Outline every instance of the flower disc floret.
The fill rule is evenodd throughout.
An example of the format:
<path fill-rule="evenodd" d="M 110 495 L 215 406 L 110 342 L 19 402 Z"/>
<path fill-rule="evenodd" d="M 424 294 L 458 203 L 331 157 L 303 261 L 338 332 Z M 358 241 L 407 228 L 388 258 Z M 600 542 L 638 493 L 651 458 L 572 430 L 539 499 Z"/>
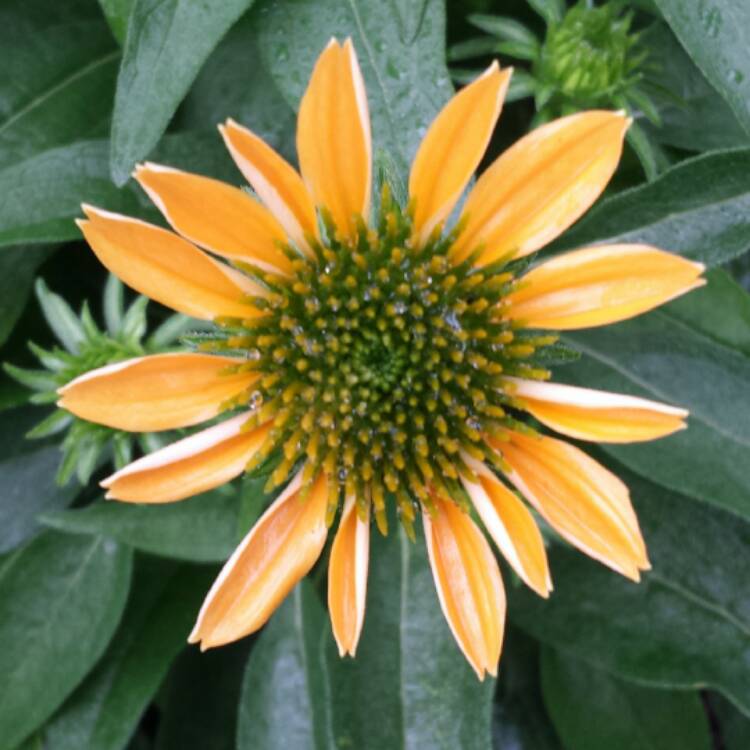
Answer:
<path fill-rule="evenodd" d="M 268 490 L 286 481 L 298 463 L 305 461 L 309 481 L 322 469 L 330 476 L 329 521 L 333 518 L 341 494 L 354 495 L 362 512 L 372 503 L 380 529 L 386 532 L 385 493 L 393 493 L 398 500 L 401 519 L 410 530 L 415 514 L 414 498 L 429 507 L 434 487 L 463 505 L 467 501 L 458 476 L 468 472 L 461 453 L 501 466 L 502 458 L 483 438 L 520 425 L 512 414 L 513 399 L 502 389 L 505 376 L 544 379 L 549 373 L 534 363 L 536 349 L 555 342 L 556 336 L 524 335 L 503 314 L 506 297 L 516 286 L 514 264 L 501 261 L 480 269 L 470 257 L 456 264 L 450 251 L 461 228 L 442 236 L 438 230 L 423 246 L 414 247 L 411 216 L 392 201 L 385 190 L 379 226 L 370 230 L 361 220 L 354 239 L 342 240 L 329 216 L 324 216 L 325 241 L 311 241 L 313 256 L 303 257 L 290 246 L 284 248 L 292 261 L 293 275 L 287 278 L 244 266 L 268 291 L 268 295 L 251 299 L 261 315 L 249 320 L 222 320 L 222 335 L 202 344 L 204 350 L 240 353 L 244 362 L 236 367 L 262 373 L 252 390 L 240 396 L 258 408 L 247 430 L 273 418 L 273 426 L 262 449 L 252 458 L 251 470 L 278 451 L 280 455 L 268 482 Z"/>

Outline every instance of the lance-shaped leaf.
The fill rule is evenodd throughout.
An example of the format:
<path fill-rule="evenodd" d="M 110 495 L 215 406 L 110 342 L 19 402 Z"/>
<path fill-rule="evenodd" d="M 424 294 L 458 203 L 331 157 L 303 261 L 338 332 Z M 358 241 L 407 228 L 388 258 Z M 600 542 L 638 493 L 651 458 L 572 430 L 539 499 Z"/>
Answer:
<path fill-rule="evenodd" d="M 130 581 L 131 552 L 111 540 L 47 532 L 11 556 L 0 570 L 0 639 L 3 645 L 0 655 L 0 672 L 3 676 L 3 690 L 0 705 L 0 749 L 11 750 L 54 712 L 101 656 L 116 628 L 126 600 Z"/>
<path fill-rule="evenodd" d="M 136 162 L 146 157 L 160 139 L 177 107 L 189 88 L 204 61 L 232 25 L 252 4 L 253 0 L 213 0 L 197 3 L 186 0 L 136 0 L 129 19 L 128 28 L 117 85 L 112 127 L 111 164 L 112 176 L 118 185 L 125 184 Z"/>
<path fill-rule="evenodd" d="M 646 687 L 617 678 L 584 662 L 551 649 L 545 649 L 542 654 L 541 671 L 544 700 L 558 733 L 567 747 L 583 750 L 630 750 L 641 747 L 653 747 L 662 750 L 709 750 L 713 747 L 706 713 L 697 691 L 677 691 Z"/>
<path fill-rule="evenodd" d="M 750 4 L 733 0 L 712 0 L 708 2 L 697 2 L 693 0 L 656 0 L 657 5 L 687 51 L 712 84 L 730 104 L 746 131 L 750 134 Z"/>

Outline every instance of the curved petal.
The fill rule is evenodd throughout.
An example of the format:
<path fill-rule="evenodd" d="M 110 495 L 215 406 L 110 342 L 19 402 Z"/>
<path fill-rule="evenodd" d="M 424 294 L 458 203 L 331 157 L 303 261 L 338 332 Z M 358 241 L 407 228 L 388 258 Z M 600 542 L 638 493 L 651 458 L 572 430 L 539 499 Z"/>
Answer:
<path fill-rule="evenodd" d="M 633 317 L 665 303 L 705 283 L 700 276 L 704 269 L 703 265 L 646 245 L 613 245 L 587 248 L 563 254 L 542 263 L 522 277 L 520 289 L 508 297 L 507 317 L 517 321 L 526 327 L 565 330 L 601 326 Z"/>
<path fill-rule="evenodd" d="M 287 272 L 291 271 L 291 262 L 275 243 L 286 242 L 286 233 L 269 211 L 244 191 L 217 180 L 150 163 L 136 166 L 134 176 L 174 229 L 181 235 L 204 248 L 224 257 L 252 262 L 267 270 Z"/>
<path fill-rule="evenodd" d="M 220 316 L 248 318 L 258 314 L 254 307 L 242 302 L 243 294 L 264 294 L 263 290 L 242 274 L 214 260 L 190 243 L 171 232 L 135 219 L 83 205 L 88 219 L 77 222 L 88 242 L 103 265 L 135 290 L 177 311 L 193 317 L 210 320 Z"/>
<path fill-rule="evenodd" d="M 512 72 L 509 68 L 501 72 L 495 60 L 482 75 L 455 95 L 445 106 L 432 123 L 417 152 L 411 170 L 409 182 L 409 194 L 414 203 L 414 229 L 418 244 L 423 244 L 437 225 L 447 218 L 480 162 L 486 149 L 500 113 Z"/>
<path fill-rule="evenodd" d="M 462 511 L 451 501 L 434 497 L 436 512 L 433 518 L 425 512 L 423 518 L 427 548 L 435 584 L 443 613 L 459 646 L 480 680 L 484 680 L 485 672 L 495 677 L 502 646 L 506 605 L 504 588 L 497 563 L 485 538 L 467 514 Z"/>
<path fill-rule="evenodd" d="M 637 397 L 553 383 L 524 380 L 508 377 L 507 381 L 511 383 L 513 396 L 520 401 L 525 409 L 541 422 L 555 431 L 580 440 L 616 443 L 626 443 L 651 440 L 666 436 L 686 427 L 684 420 L 689 416 L 686 410 Z"/>
<path fill-rule="evenodd" d="M 639 580 L 639 571 L 650 567 L 636 516 L 630 502 L 628 489 L 617 477 L 577 448 L 564 442 L 546 437 L 535 438 L 515 433 L 508 433 L 509 440 L 493 442 L 511 468 L 507 477 L 557 532 L 580 550 L 629 578 Z"/>
<path fill-rule="evenodd" d="M 532 515 L 522 501 L 491 473 L 484 464 L 468 456 L 463 458 L 474 471 L 479 481 L 474 482 L 462 477 L 462 482 L 487 530 L 500 551 L 522 580 L 542 597 L 547 598 L 552 588 L 546 553 L 542 536 Z"/>
<path fill-rule="evenodd" d="M 342 46 L 333 38 L 317 60 L 306 91 L 300 103 L 297 130 L 297 148 L 301 171 L 317 206 L 328 209 L 338 230 L 343 236 L 352 237 L 355 233 L 354 215 L 361 215 L 366 222 L 369 217 L 371 182 L 371 139 L 369 114 L 364 83 L 351 40 L 347 39 Z"/>
<path fill-rule="evenodd" d="M 340 657 L 349 654 L 354 658 L 364 619 L 369 557 L 369 505 L 366 518 L 359 518 L 354 497 L 347 497 L 338 530 L 331 549 L 328 573 L 328 605 L 334 636 L 338 646 Z"/>
<path fill-rule="evenodd" d="M 239 169 L 261 199 L 300 250 L 311 253 L 306 236 L 318 237 L 317 220 L 313 203 L 301 177 L 294 168 L 258 136 L 229 118 L 219 129 L 227 147 Z"/>
<path fill-rule="evenodd" d="M 165 503 L 180 500 L 222 485 L 242 473 L 248 462 L 261 446 L 270 428 L 268 424 L 253 429 L 243 430 L 244 424 L 250 415 L 245 413 L 171 444 L 139 459 L 104 480 L 101 485 L 107 489 L 106 498 L 138 503 Z"/>
<path fill-rule="evenodd" d="M 563 118 L 537 128 L 506 151 L 483 173 L 469 195 L 463 210 L 466 224 L 454 247 L 457 258 L 461 259 L 479 249 L 478 263 L 489 263 L 501 258 L 522 257 L 539 249 L 557 237 L 583 214 L 602 192 L 615 170 L 621 154 L 624 137 L 630 121 L 622 112 L 590 111 Z"/>
<path fill-rule="evenodd" d="M 200 642 L 202 650 L 234 641 L 259 629 L 296 584 L 315 564 L 324 546 L 327 535 L 325 516 L 327 501 L 327 479 L 321 472 L 306 499 L 301 500 L 298 495 L 300 487 L 300 473 L 279 497 L 264 513 L 225 565 L 206 598 L 189 639 L 192 644 Z"/>
<path fill-rule="evenodd" d="M 255 372 L 226 373 L 227 368 L 236 367 L 243 360 L 196 353 L 172 353 L 147 356 L 116 363 L 89 372 L 73 380 L 57 392 L 62 396 L 57 405 L 81 418 L 117 429 L 140 432 L 150 432 L 184 427 L 205 421 L 217 415 L 225 401 L 239 395 L 259 377 Z"/>

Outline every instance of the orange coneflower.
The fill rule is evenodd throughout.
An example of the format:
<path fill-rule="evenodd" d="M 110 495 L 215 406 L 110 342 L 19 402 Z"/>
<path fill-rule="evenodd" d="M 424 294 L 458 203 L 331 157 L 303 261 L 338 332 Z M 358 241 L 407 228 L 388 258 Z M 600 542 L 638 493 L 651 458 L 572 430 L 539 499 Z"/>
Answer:
<path fill-rule="evenodd" d="M 632 580 L 650 565 L 627 489 L 617 478 L 573 445 L 540 433 L 522 414 L 557 432 L 581 440 L 628 442 L 657 438 L 684 427 L 685 411 L 648 400 L 545 382 L 544 349 L 556 340 L 548 331 L 609 324 L 644 312 L 701 284 L 701 265 L 644 245 L 586 247 L 526 269 L 526 257 L 557 237 L 595 201 L 616 168 L 629 121 L 621 112 L 587 111 L 541 126 L 504 153 L 477 179 L 452 230 L 445 223 L 479 163 L 499 115 L 511 72 L 494 65 L 445 105 L 425 136 L 411 167 L 408 208 L 399 207 L 384 189 L 376 221 L 371 218 L 371 138 L 366 94 L 353 45 L 332 41 L 320 56 L 300 106 L 297 139 L 301 175 L 257 136 L 231 120 L 219 128 L 232 155 L 258 197 L 207 178 L 148 163 L 134 174 L 177 233 L 89 206 L 80 228 L 102 263 L 133 288 L 178 311 L 218 324 L 199 352 L 154 355 L 112 365 L 79 378 L 63 388 L 61 404 L 79 416 L 124 430 L 147 431 L 188 427 L 234 409 L 238 414 L 133 463 L 102 482 L 110 498 L 137 503 L 173 502 L 228 481 L 245 470 L 270 465 L 269 489 L 287 484 L 228 561 L 206 600 L 190 639 L 208 649 L 260 629 L 286 594 L 317 560 L 340 507 L 341 513 L 330 556 L 328 595 L 333 631 L 341 653 L 354 655 L 364 618 L 371 516 L 385 534 L 388 504 L 393 502 L 409 535 L 419 513 L 442 609 L 461 649 L 479 676 L 496 672 L 503 635 L 505 599 L 498 563 L 472 515 L 473 510 L 518 576 L 543 597 L 552 590 L 544 544 L 533 515 L 514 489 L 569 542 Z"/>

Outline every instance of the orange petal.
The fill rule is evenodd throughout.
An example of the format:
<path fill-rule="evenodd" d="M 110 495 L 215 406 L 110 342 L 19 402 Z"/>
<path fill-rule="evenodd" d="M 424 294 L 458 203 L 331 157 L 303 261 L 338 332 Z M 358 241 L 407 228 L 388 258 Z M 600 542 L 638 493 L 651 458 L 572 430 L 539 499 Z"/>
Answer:
<path fill-rule="evenodd" d="M 418 150 L 412 166 L 409 182 L 410 197 L 415 202 L 414 229 L 418 244 L 423 244 L 436 226 L 447 218 L 480 162 L 486 149 L 500 113 L 511 75 L 511 69 L 500 71 L 496 60 L 481 76 L 454 96 L 446 105 L 432 123 Z"/>
<path fill-rule="evenodd" d="M 542 423 L 558 432 L 577 439 L 600 442 L 625 443 L 651 440 L 671 434 L 686 427 L 684 421 L 689 413 L 685 410 L 637 397 L 552 383 L 524 380 L 509 377 L 510 391 L 526 410 Z"/>
<path fill-rule="evenodd" d="M 528 327 L 563 330 L 600 326 L 626 319 L 652 309 L 705 283 L 700 276 L 704 269 L 703 265 L 646 245 L 625 245 L 593 247 L 566 253 L 542 263 L 522 277 L 520 288 L 508 298 L 509 306 L 506 315 Z"/>
<path fill-rule="evenodd" d="M 306 575 L 318 559 L 326 540 L 327 530 L 325 515 L 327 500 L 327 483 L 324 473 L 318 476 L 308 496 L 304 499 L 299 499 L 300 473 L 261 517 L 225 565 L 206 598 L 188 642 L 195 643 L 200 642 L 202 650 L 234 641 L 259 629 L 302 577 Z"/>
<path fill-rule="evenodd" d="M 230 119 L 219 129 L 235 162 L 246 179 L 292 240 L 301 251 L 310 252 L 307 236 L 318 237 L 317 220 L 313 203 L 301 177 L 294 168 L 271 148 L 266 142 L 246 128 Z"/>
<path fill-rule="evenodd" d="M 263 290 L 240 273 L 214 260 L 190 243 L 171 232 L 141 221 L 85 205 L 83 207 L 89 221 L 81 220 L 77 222 L 88 242 L 104 266 L 135 290 L 175 310 L 197 318 L 210 319 L 220 316 L 248 318 L 257 314 L 255 308 L 241 301 L 244 294 L 263 294 Z"/>
<path fill-rule="evenodd" d="M 354 497 L 347 497 L 339 527 L 331 549 L 328 573 L 328 605 L 333 631 L 341 656 L 348 654 L 354 658 L 364 619 L 369 555 L 369 507 L 366 518 L 359 518 Z"/>
<path fill-rule="evenodd" d="M 546 437 L 536 438 L 509 431 L 507 442 L 491 441 L 513 470 L 507 475 L 516 487 L 558 533 L 585 553 L 633 580 L 640 580 L 639 570 L 649 569 L 645 547 L 627 488 L 617 477 L 577 448 L 562 441 Z"/>
<path fill-rule="evenodd" d="M 496 675 L 502 645 L 506 607 L 504 587 L 497 563 L 485 538 L 470 518 L 451 501 L 433 497 L 437 513 L 432 517 L 425 512 L 423 518 L 427 548 L 437 592 L 444 615 L 459 646 L 480 680 L 484 679 L 485 673 Z"/>
<path fill-rule="evenodd" d="M 180 500 L 221 485 L 241 474 L 248 462 L 261 446 L 270 428 L 268 424 L 249 430 L 242 429 L 249 416 L 245 413 L 171 444 L 132 463 L 104 480 L 101 484 L 108 490 L 106 498 L 141 503 L 165 503 Z"/>
<path fill-rule="evenodd" d="M 470 193 L 463 210 L 466 224 L 453 249 L 459 260 L 479 249 L 478 263 L 487 263 L 506 257 L 522 257 L 543 247 L 575 222 L 593 203 L 604 189 L 615 170 L 621 155 L 623 140 L 630 121 L 623 113 L 590 110 L 554 121 L 531 132 L 506 151 L 483 173 Z"/>
<path fill-rule="evenodd" d="M 302 174 L 317 206 L 328 209 L 338 230 L 342 235 L 350 237 L 355 233 L 354 215 L 361 215 L 366 222 L 369 216 L 371 181 L 371 142 L 369 112 L 363 80 L 351 40 L 347 39 L 343 46 L 333 39 L 317 60 L 307 89 L 300 103 L 297 131 L 297 148 Z"/>
<path fill-rule="evenodd" d="M 291 271 L 291 262 L 275 243 L 287 241 L 285 232 L 269 211 L 244 191 L 217 180 L 154 164 L 148 163 L 136 167 L 134 176 L 176 231 L 193 242 L 224 257 L 251 262 L 267 270 L 287 272 Z"/>
<path fill-rule="evenodd" d="M 468 456 L 463 458 L 474 471 L 479 481 L 474 482 L 462 477 L 463 483 L 486 529 L 505 558 L 524 582 L 541 596 L 547 598 L 552 588 L 546 553 L 542 536 L 532 515 L 522 501 L 491 473 L 485 465 Z"/>
<path fill-rule="evenodd" d="M 147 356 L 109 365 L 87 373 L 73 380 L 58 391 L 62 397 L 57 404 L 81 418 L 117 429 L 140 432 L 147 432 L 179 428 L 199 423 L 217 415 L 223 402 L 239 395 L 257 379 L 258 374 L 254 372 L 226 373 L 227 368 L 237 366 L 242 360 L 196 353 L 173 353 Z"/>

